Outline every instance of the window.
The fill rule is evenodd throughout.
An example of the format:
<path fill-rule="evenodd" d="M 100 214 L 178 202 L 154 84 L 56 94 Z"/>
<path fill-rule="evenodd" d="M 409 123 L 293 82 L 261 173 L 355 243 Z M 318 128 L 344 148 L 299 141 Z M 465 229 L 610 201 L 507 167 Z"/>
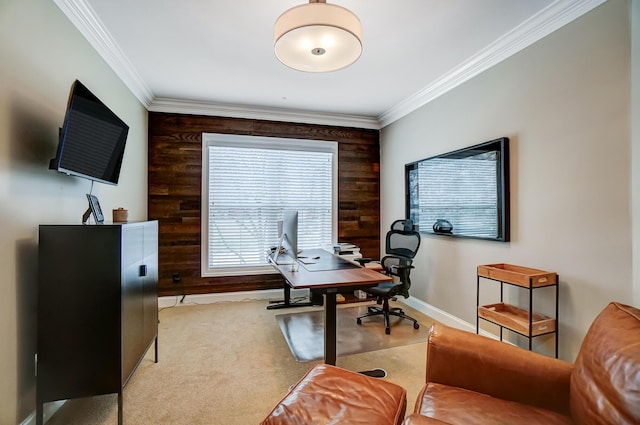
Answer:
<path fill-rule="evenodd" d="M 300 249 L 324 247 L 330 247 L 335 239 L 334 234 L 337 169 L 337 142 L 302 140 L 205 133 L 203 137 L 202 276 L 264 273 L 273 271 L 266 261 L 266 251 L 278 243 L 277 221 L 282 219 L 284 210 L 290 209 L 299 211 L 298 245 Z"/>
<path fill-rule="evenodd" d="M 510 233 L 509 206 L 509 138 L 502 138 L 488 142 L 429 158 L 405 165 L 405 175 L 407 191 L 406 202 L 407 215 L 416 223 L 420 232 L 503 241 L 509 241 Z"/>

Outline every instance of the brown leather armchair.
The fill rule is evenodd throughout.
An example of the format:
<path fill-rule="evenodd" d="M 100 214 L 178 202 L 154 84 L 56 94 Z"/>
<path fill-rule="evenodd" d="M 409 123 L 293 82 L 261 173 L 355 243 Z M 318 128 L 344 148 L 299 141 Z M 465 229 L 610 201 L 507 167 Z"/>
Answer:
<path fill-rule="evenodd" d="M 640 424 L 640 309 L 612 302 L 598 316 L 590 327 L 574 364 L 548 357 L 478 335 L 440 325 L 433 325 L 427 345 L 427 360 L 426 383 L 416 402 L 414 413 L 405 420 L 404 425 L 424 425 L 445 424 L 462 425 L 485 424 L 524 424 L 528 425 L 587 424 L 609 425 Z"/>

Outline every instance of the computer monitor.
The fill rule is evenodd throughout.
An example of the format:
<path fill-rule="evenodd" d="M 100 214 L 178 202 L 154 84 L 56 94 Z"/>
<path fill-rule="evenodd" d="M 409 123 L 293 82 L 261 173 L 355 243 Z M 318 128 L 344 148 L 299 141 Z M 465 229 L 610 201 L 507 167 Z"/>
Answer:
<path fill-rule="evenodd" d="M 283 216 L 283 239 L 282 243 L 286 253 L 293 259 L 297 259 L 298 249 L 298 211 L 292 210 L 285 210 Z"/>

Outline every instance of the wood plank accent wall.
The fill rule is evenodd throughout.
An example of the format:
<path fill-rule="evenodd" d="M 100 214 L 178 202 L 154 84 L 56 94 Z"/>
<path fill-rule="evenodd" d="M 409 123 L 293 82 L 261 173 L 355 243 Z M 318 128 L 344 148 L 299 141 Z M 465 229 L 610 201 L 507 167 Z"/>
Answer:
<path fill-rule="evenodd" d="M 278 274 L 217 277 L 201 277 L 201 219 L 202 133 L 220 133 L 317 140 L 338 141 L 338 240 L 351 242 L 360 246 L 364 257 L 378 258 L 380 242 L 379 219 L 379 131 L 372 130 L 259 120 L 149 112 L 148 179 L 148 218 L 159 220 L 159 279 L 158 292 L 159 296 L 227 292 L 276 288 L 282 288 L 283 282 Z M 180 275 L 180 283 L 173 283 L 174 272 Z"/>

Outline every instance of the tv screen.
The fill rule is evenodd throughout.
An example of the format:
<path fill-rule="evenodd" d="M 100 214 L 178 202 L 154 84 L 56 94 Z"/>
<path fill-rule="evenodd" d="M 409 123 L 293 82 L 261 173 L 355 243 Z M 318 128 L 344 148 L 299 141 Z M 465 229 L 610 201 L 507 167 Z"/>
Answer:
<path fill-rule="evenodd" d="M 119 177 L 129 127 L 79 81 L 75 80 L 71 88 L 64 123 L 60 133 L 60 138 L 56 157 L 50 161 L 50 168 L 69 175 L 73 175 L 108 184 L 117 185 Z"/>
<path fill-rule="evenodd" d="M 502 241 L 510 241 L 509 174 L 509 139 L 505 137 L 422 160 L 405 165 L 406 205 L 406 216 L 414 221 L 420 233 L 426 233 Z"/>

